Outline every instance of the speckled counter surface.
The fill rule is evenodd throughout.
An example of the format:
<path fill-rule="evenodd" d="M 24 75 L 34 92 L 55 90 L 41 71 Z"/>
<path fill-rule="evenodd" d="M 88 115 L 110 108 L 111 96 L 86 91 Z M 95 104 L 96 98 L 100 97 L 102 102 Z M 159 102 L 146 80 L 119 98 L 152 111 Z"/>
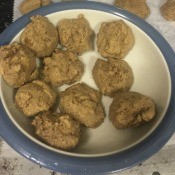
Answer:
<path fill-rule="evenodd" d="M 127 170 L 117 173 L 117 175 L 175 175 L 175 134 L 170 140 L 159 152 L 149 159 L 141 164 L 137 166 Z M 31 162 L 24 158 L 13 150 L 0 138 L 0 175 L 61 175 L 60 173 L 56 173 L 41 167 Z M 147 0 L 149 7 L 150 5 L 151 13 L 147 21 L 162 34 L 169 43 L 175 52 L 175 22 L 167 22 L 161 15 L 159 10 L 160 6 L 167 0 Z M 21 16 L 17 8 L 20 2 L 17 0 L 15 4 L 14 11 L 14 20 Z M 97 0 L 100 2 L 105 2 L 111 4 L 114 0 L 101 0 L 103 1 Z"/>
<path fill-rule="evenodd" d="M 116 175 L 175 175 L 175 134 L 171 139 L 159 152 L 149 159 L 135 167 L 129 169 L 118 173 L 113 174 Z M 0 175 L 63 175 L 60 173 L 56 173 L 54 172 L 41 167 L 29 161 L 21 156 L 13 150 L 2 140 L 0 142 Z"/>

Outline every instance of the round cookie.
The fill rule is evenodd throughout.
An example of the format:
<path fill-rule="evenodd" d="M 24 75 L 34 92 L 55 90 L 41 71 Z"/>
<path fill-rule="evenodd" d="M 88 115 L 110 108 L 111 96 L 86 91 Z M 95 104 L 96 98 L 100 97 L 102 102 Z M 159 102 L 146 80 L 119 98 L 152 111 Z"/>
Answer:
<path fill-rule="evenodd" d="M 128 64 L 128 63 L 122 60 L 110 58 L 106 61 L 105 61 L 101 59 L 97 59 L 97 60 L 93 68 L 92 73 L 96 84 L 100 90 L 102 94 L 107 95 L 111 97 L 113 97 L 116 92 L 128 91 L 131 87 L 134 81 L 132 70 Z"/>
<path fill-rule="evenodd" d="M 166 20 L 171 21 L 175 21 L 175 0 L 167 0 L 167 2 L 162 5 L 160 9 L 162 15 Z"/>
<path fill-rule="evenodd" d="M 83 64 L 74 53 L 68 51 L 64 51 L 57 49 L 52 55 L 51 57 L 44 58 L 43 63 L 44 63 L 44 67 L 42 73 L 42 74 L 44 81 L 49 83 L 54 86 L 60 86 L 64 84 L 72 84 L 79 80 L 80 80 L 84 70 L 84 66 Z"/>
<path fill-rule="evenodd" d="M 53 105 L 56 99 L 56 95 L 52 88 L 49 86 L 44 82 L 39 80 L 35 80 L 35 81 L 26 84 L 18 89 L 15 95 L 14 101 L 17 107 L 22 111 L 25 116 L 30 117 L 31 117 L 41 112 L 49 110 Z"/>
<path fill-rule="evenodd" d="M 77 84 L 72 86 L 68 88 L 60 94 L 60 106 L 59 104 L 60 110 L 61 112 L 66 113 L 70 115 L 76 120 L 80 122 L 82 124 L 86 126 L 91 128 L 95 128 L 101 125 L 104 120 L 104 110 L 102 105 L 100 93 L 98 91 L 91 88 L 85 84 L 81 84 L 79 83 Z"/>
<path fill-rule="evenodd" d="M 48 56 L 50 56 L 53 51 L 54 51 L 58 44 L 58 33 L 56 29 L 52 23 L 50 22 L 49 21 L 47 17 L 37 15 L 30 18 L 32 22 L 27 25 L 21 35 L 20 39 L 22 44 L 26 45 L 29 48 L 35 53 L 38 58 L 42 58 Z"/>
<path fill-rule="evenodd" d="M 136 92 L 123 92 L 121 93 L 117 93 L 113 100 L 113 101 L 109 109 L 109 118 L 112 122 L 114 126 L 118 129 L 123 129 L 133 127 L 138 127 L 151 120 L 155 117 L 156 110 L 156 106 L 154 101 L 151 98 Z"/>
<path fill-rule="evenodd" d="M 146 1 L 147 0 L 115 0 L 114 5 L 118 7 L 126 10 L 138 16 L 143 19 L 144 19 L 148 17 L 150 13 L 150 9 L 147 4 Z"/>
<path fill-rule="evenodd" d="M 79 15 L 79 17 L 78 18 L 70 19 L 65 19 L 61 20 L 58 24 L 58 31 L 60 39 L 60 44 L 62 45 L 69 50 L 75 53 L 81 54 L 83 52 L 90 50 L 92 47 L 92 43 L 91 38 L 92 40 L 93 31 L 90 27 L 88 21 L 82 16 L 84 15 Z"/>
<path fill-rule="evenodd" d="M 20 4 L 19 9 L 22 14 L 30 13 L 29 12 L 33 10 L 34 10 L 43 6 L 49 5 L 49 4 L 53 2 L 50 0 L 25 0 Z"/>
<path fill-rule="evenodd" d="M 34 120 L 33 119 L 32 124 L 34 127 L 36 136 L 42 140 L 45 143 L 56 148 L 58 148 L 62 150 L 68 150 L 72 149 L 78 145 L 81 135 L 80 123 L 71 118 L 68 114 L 64 114 L 54 113 L 45 112 L 36 116 Z"/>
<path fill-rule="evenodd" d="M 11 86 L 16 88 L 21 86 L 25 83 L 33 80 L 37 78 L 38 74 L 38 70 L 36 64 L 36 60 L 34 55 L 31 50 L 30 50 L 23 45 L 16 43 L 14 43 L 12 44 L 0 47 L 0 72 L 5 81 Z"/>
<path fill-rule="evenodd" d="M 102 23 L 99 31 L 97 35 L 97 47 L 98 51 L 101 55 L 101 56 L 109 58 L 116 58 L 120 59 L 124 58 L 133 47 L 135 42 L 134 34 L 133 33 L 130 27 L 122 20 L 117 20 L 119 21 L 106 22 Z"/>

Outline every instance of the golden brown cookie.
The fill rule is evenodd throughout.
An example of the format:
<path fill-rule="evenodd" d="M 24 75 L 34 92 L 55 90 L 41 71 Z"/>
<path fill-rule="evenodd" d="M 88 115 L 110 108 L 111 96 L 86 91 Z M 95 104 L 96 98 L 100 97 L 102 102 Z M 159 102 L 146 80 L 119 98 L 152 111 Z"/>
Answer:
<path fill-rule="evenodd" d="M 116 92 L 128 91 L 131 87 L 134 81 L 132 70 L 128 64 L 128 63 L 122 60 L 110 58 L 109 57 L 107 61 L 101 60 L 103 59 L 98 59 L 95 64 L 92 71 L 93 77 L 95 81 L 96 84 L 100 90 L 102 94 L 107 95 L 113 97 Z"/>
<path fill-rule="evenodd" d="M 44 6 L 48 5 L 53 2 L 50 0 L 25 0 L 20 4 L 19 9 L 22 14 L 25 14 L 31 11 L 41 7 Z"/>
<path fill-rule="evenodd" d="M 167 0 L 167 2 L 162 5 L 160 9 L 163 17 L 167 20 L 170 21 L 175 21 L 175 0 Z"/>
<path fill-rule="evenodd" d="M 36 66 L 36 60 L 34 55 L 31 50 L 30 50 L 26 47 L 23 45 L 16 43 L 14 43 L 9 45 L 3 46 L 0 47 L 0 72 L 6 82 L 11 86 L 16 88 L 21 86 L 25 83 L 33 80 L 37 78 L 38 74 L 38 70 Z"/>
<path fill-rule="evenodd" d="M 32 124 L 34 127 L 36 136 L 40 139 L 45 143 L 56 148 L 58 148 L 62 150 L 69 150 L 77 146 L 79 142 L 81 135 L 80 123 L 71 118 L 68 114 L 64 114 L 54 113 L 45 112 L 38 115 L 35 118 L 32 122 Z"/>
<path fill-rule="evenodd" d="M 76 120 L 80 122 L 82 124 L 86 126 L 91 128 L 95 128 L 101 125 L 104 120 L 104 110 L 102 105 L 100 93 L 96 90 L 93 89 L 85 84 L 81 84 L 79 83 L 77 84 L 72 86 L 68 88 L 60 94 L 60 106 L 59 104 L 60 110 L 61 112 L 66 113 L 70 115 Z"/>
<path fill-rule="evenodd" d="M 26 47 L 30 48 L 36 55 L 38 58 L 42 58 L 48 56 L 50 56 L 53 51 L 54 51 L 58 44 L 58 33 L 56 29 L 52 23 L 50 22 L 49 21 L 47 17 L 46 17 L 38 15 L 31 17 L 31 19 L 32 22 L 27 25 L 21 35 L 20 39 L 22 44 L 26 45 Z"/>
<path fill-rule="evenodd" d="M 51 57 L 44 58 L 43 63 L 44 63 L 44 67 L 42 72 L 43 80 L 49 83 L 54 86 L 60 86 L 64 84 L 72 84 L 79 80 L 80 80 L 84 70 L 84 66 L 83 64 L 78 58 L 75 54 L 69 51 L 63 51 L 59 49 L 57 49 L 52 55 Z"/>
<path fill-rule="evenodd" d="M 49 110 L 53 105 L 56 99 L 56 95 L 52 88 L 47 84 L 44 82 L 39 80 L 35 80 L 35 81 L 26 84 L 18 89 L 15 95 L 14 101 L 17 107 L 22 111 L 25 116 L 30 117 L 31 117 L 41 112 Z"/>
<path fill-rule="evenodd" d="M 58 31 L 60 39 L 60 44 L 72 52 L 80 54 L 81 53 L 90 50 L 92 47 L 92 43 L 91 39 L 92 39 L 93 32 L 89 25 L 88 21 L 82 16 L 84 15 L 79 15 L 79 17 L 78 18 L 70 19 L 65 19 L 61 20 L 58 24 Z"/>
<path fill-rule="evenodd" d="M 133 47 L 135 42 L 135 40 L 134 35 L 130 27 L 122 20 L 117 20 L 119 21 L 106 22 L 102 23 L 99 31 L 97 35 L 97 45 L 98 51 L 103 57 L 116 58 L 121 59 L 125 57 Z"/>
<path fill-rule="evenodd" d="M 115 0 L 114 5 L 118 7 L 126 10 L 144 19 L 148 17 L 150 13 L 150 9 L 147 4 L 146 1 L 147 0 Z"/>
<path fill-rule="evenodd" d="M 117 93 L 115 97 L 114 98 L 109 110 L 109 118 L 112 122 L 114 126 L 118 129 L 123 129 L 133 127 L 138 127 L 151 120 L 155 117 L 156 107 L 155 103 L 151 98 L 136 92 L 124 92 L 120 93 Z"/>

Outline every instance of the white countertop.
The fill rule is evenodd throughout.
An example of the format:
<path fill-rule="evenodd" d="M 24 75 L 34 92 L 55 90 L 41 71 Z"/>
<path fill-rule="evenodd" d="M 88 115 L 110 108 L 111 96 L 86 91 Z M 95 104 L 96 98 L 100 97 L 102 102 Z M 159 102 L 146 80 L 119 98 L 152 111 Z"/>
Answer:
<path fill-rule="evenodd" d="M 117 175 L 175 175 L 175 134 L 170 140 L 159 152 L 149 159 L 141 164 L 137 166 L 127 170 L 117 173 Z M 41 167 L 27 160 L 17 153 L 11 148 L 0 138 L 0 175 L 61 175 L 60 173 L 56 173 Z M 149 6 L 151 10 L 151 14 L 146 21 L 148 22 L 162 34 L 169 43 L 175 52 L 175 22 L 169 22 L 165 20 L 161 15 L 159 10 L 160 6 L 167 0 L 147 0 Z M 17 7 L 21 0 L 17 0 L 15 4 L 14 19 L 17 19 L 20 15 L 19 11 L 18 11 Z M 114 0 L 95 0 L 101 2 L 106 2 L 110 4 Z"/>

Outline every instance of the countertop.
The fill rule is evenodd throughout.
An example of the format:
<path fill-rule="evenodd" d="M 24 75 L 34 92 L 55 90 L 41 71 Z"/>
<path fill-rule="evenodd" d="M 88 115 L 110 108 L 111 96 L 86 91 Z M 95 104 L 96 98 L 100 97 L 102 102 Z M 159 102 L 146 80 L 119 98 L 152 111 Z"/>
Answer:
<path fill-rule="evenodd" d="M 175 133 L 169 141 L 160 151 L 150 158 L 137 166 L 121 172 L 117 173 L 117 175 L 175 175 Z M 0 175 L 60 175 L 62 174 L 48 170 L 37 165 L 27 160 L 17 153 L 11 148 L 0 138 Z M 148 22 L 162 34 L 169 43 L 175 52 L 175 22 L 169 22 L 164 19 L 161 15 L 159 10 L 160 6 L 167 0 L 147 0 L 149 6 L 151 10 L 151 15 L 145 20 Z M 21 16 L 17 8 L 20 2 L 21 1 L 16 1 L 14 8 L 14 20 Z M 109 3 L 109 4 L 113 2 L 113 0 L 101 0 L 103 1 L 96 0 L 96 1 Z"/>

